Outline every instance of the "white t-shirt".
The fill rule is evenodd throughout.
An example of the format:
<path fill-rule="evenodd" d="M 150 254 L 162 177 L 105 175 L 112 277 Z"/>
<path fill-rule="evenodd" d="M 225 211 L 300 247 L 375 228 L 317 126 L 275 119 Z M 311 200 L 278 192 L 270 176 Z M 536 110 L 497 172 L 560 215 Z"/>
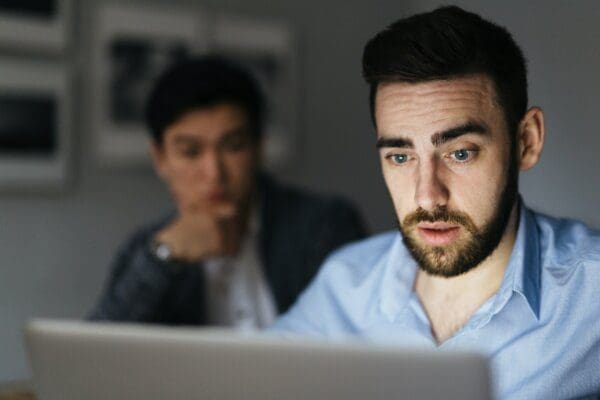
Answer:
<path fill-rule="evenodd" d="M 248 230 L 239 253 L 234 257 L 214 258 L 204 262 L 207 292 L 208 323 L 211 325 L 229 327 L 240 330 L 256 330 L 268 327 L 274 322 L 277 314 L 271 291 L 265 279 L 258 254 L 258 233 L 259 229 L 257 216 L 254 212 L 250 218 Z"/>

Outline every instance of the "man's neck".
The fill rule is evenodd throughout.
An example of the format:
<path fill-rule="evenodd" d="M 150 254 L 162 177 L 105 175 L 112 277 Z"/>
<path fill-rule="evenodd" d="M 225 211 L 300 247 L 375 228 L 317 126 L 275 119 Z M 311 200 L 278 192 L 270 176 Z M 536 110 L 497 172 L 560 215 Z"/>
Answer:
<path fill-rule="evenodd" d="M 502 283 L 505 271 L 509 261 L 516 238 L 518 215 L 518 205 L 512 210 L 508 225 L 498 246 L 488 258 L 467 273 L 451 278 L 430 275 L 419 269 L 414 284 L 414 289 L 430 321 L 432 333 L 439 345 L 444 342 L 463 326 L 483 303 L 496 293 Z"/>

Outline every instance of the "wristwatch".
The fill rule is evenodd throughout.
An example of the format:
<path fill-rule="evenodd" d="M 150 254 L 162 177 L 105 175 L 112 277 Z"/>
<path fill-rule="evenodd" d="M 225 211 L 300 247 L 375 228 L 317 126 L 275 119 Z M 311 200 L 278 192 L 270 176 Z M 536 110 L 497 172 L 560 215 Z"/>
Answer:
<path fill-rule="evenodd" d="M 166 243 L 156 240 L 152 240 L 150 243 L 149 249 L 152 256 L 158 260 L 165 263 L 169 262 L 174 261 L 173 256 L 172 250 Z"/>

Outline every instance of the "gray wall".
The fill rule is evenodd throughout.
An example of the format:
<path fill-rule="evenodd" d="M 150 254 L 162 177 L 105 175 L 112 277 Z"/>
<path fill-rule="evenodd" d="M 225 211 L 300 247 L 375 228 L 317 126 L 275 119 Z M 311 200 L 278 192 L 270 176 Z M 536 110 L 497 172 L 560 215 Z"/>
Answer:
<path fill-rule="evenodd" d="M 86 97 L 85 75 L 80 75 L 76 89 L 79 110 L 75 128 L 76 140 L 74 165 L 75 179 L 66 193 L 50 195 L 0 194 L 0 252 L 4 260 L 0 272 L 0 382 L 29 377 L 20 336 L 20 328 L 29 316 L 79 317 L 89 309 L 99 291 L 115 248 L 133 227 L 169 206 L 168 196 L 150 171 L 102 171 L 93 166 L 83 110 L 86 103 L 93 100 Z M 282 174 L 289 180 L 323 192 L 344 193 L 361 206 L 373 230 L 391 229 L 394 218 L 379 172 L 367 107 L 367 90 L 360 77 L 360 58 L 365 41 L 374 33 L 403 14 L 428 9 L 438 4 L 430 1 L 330 1 L 208 0 L 197 2 L 180 0 L 176 3 L 200 5 L 213 9 L 258 16 L 284 17 L 292 21 L 298 33 L 300 54 L 302 135 L 298 161 Z M 578 217 L 600 227 L 600 216 L 595 209 L 600 199 L 597 186 L 600 167 L 596 154 L 600 141 L 595 125 L 600 106 L 596 98 L 599 92 L 600 44 L 600 2 L 523 1 L 483 2 L 473 0 L 459 3 L 507 26 L 522 45 L 529 60 L 531 103 L 543 106 L 547 116 L 548 141 L 541 164 L 522 178 L 522 192 L 528 204 L 555 215 Z M 72 40 L 81 48 L 88 42 L 90 0 L 82 1 L 78 5 L 78 18 Z M 86 61 L 85 53 L 75 52 L 72 59 Z"/>

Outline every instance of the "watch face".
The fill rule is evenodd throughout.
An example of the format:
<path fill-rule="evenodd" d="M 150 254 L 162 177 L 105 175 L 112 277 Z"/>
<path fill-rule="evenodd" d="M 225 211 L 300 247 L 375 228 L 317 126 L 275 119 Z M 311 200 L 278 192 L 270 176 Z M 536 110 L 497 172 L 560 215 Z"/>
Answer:
<path fill-rule="evenodd" d="M 155 251 L 155 253 L 157 257 L 161 260 L 166 261 L 170 258 L 171 254 L 171 252 L 169 248 L 166 244 L 162 243 L 160 243 L 156 246 Z"/>

